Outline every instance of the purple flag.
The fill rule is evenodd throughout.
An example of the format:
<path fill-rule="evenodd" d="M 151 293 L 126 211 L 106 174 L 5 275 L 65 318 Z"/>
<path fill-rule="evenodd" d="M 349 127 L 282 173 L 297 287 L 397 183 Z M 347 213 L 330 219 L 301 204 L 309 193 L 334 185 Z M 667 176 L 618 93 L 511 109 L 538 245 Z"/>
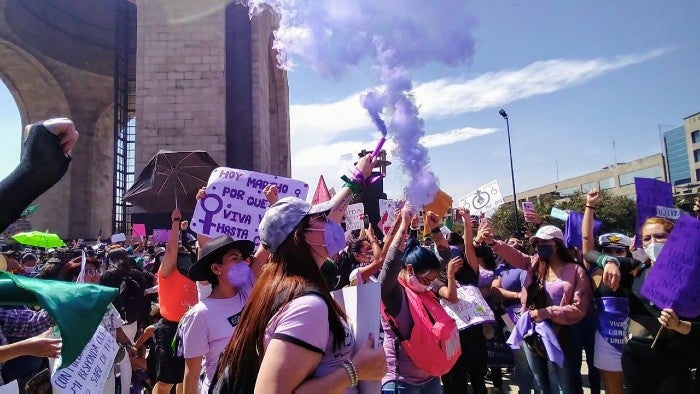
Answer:
<path fill-rule="evenodd" d="M 687 215 L 682 215 L 670 235 L 657 260 L 652 267 L 641 290 L 642 294 L 660 308 L 671 308 L 680 316 L 692 318 L 700 315 L 700 221 Z"/>
<path fill-rule="evenodd" d="M 672 191 L 672 184 L 654 179 L 644 178 L 635 178 L 637 218 L 636 219 L 636 229 L 635 247 L 641 247 L 641 237 L 639 233 L 641 227 L 648 218 L 653 217 L 657 215 L 657 206 L 670 207 L 674 206 Z"/>
<path fill-rule="evenodd" d="M 582 229 L 583 213 L 576 211 L 569 211 L 565 229 L 565 242 L 568 247 L 575 247 L 582 248 Z M 593 234 L 598 235 L 603 222 L 594 219 Z"/>

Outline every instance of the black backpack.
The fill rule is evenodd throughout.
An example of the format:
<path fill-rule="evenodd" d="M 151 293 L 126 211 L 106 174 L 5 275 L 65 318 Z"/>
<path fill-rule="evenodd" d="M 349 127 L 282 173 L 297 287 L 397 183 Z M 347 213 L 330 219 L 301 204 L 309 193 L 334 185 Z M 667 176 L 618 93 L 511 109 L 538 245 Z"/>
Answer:
<path fill-rule="evenodd" d="M 145 287 L 137 281 L 132 275 L 125 275 L 119 287 L 119 292 L 116 300 L 115 305 L 121 317 L 125 322 L 132 323 L 141 320 L 146 312 L 146 306 L 148 301 L 145 295 Z"/>

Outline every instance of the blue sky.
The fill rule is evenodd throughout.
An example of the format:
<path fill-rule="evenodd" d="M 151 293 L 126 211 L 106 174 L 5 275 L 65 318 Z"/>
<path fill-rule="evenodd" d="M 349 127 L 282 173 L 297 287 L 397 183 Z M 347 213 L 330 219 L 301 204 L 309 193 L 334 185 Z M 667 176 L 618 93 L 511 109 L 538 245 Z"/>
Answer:
<path fill-rule="evenodd" d="M 696 78 L 700 60 L 700 4 L 696 0 L 615 2 L 605 1 L 571 2 L 557 1 L 440 1 L 429 2 L 443 12 L 452 3 L 460 4 L 459 15 L 467 15 L 464 29 L 470 31 L 474 41 L 473 54 L 454 67 L 434 62 L 410 68 L 416 100 L 424 121 L 431 170 L 438 176 L 441 188 L 456 199 L 495 178 L 506 196 L 511 189 L 505 122 L 497 112 L 502 107 L 509 113 L 517 190 L 525 190 L 556 181 L 556 161 L 561 180 L 601 168 L 615 161 L 611 141 L 616 140 L 618 162 L 627 161 L 660 152 L 659 124 L 680 125 L 684 117 L 700 111 L 700 79 Z M 348 157 L 363 147 L 371 150 L 379 136 L 359 103 L 359 93 L 379 85 L 372 57 L 363 58 L 357 66 L 334 78 L 319 77 L 303 58 L 294 57 L 295 66 L 289 73 L 291 112 L 293 177 L 315 185 L 319 174 L 324 174 L 329 186 L 339 186 L 339 174 L 349 166 Z M 0 87 L 0 128 L 5 131 L 0 153 L 0 177 L 10 172 L 19 159 L 20 122 L 16 106 L 4 87 Z M 389 157 L 394 164 L 389 167 L 384 191 L 397 198 L 408 181 L 395 157 Z M 405 1 L 382 2 L 384 14 Z M 425 18 L 424 26 L 440 26 L 440 18 Z M 432 36 L 435 40 L 450 44 L 452 36 Z"/>

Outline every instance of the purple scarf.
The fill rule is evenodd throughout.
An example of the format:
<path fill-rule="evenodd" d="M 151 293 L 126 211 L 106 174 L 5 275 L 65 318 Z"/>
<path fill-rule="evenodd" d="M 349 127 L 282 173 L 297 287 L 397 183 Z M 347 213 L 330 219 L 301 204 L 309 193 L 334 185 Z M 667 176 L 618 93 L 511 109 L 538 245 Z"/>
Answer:
<path fill-rule="evenodd" d="M 519 349 L 521 344 L 525 338 L 537 333 L 542 337 L 542 341 L 546 349 L 549 360 L 557 364 L 558 366 L 563 367 L 564 355 L 560 345 L 554 332 L 546 321 L 534 323 L 528 313 L 523 313 L 517 323 L 506 343 L 510 345 L 512 349 Z"/>

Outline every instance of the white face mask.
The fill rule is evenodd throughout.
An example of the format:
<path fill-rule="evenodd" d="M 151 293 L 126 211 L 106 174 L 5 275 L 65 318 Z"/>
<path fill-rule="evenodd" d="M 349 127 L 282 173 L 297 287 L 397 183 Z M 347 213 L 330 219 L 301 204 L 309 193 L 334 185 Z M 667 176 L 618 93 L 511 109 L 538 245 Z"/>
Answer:
<path fill-rule="evenodd" d="M 650 242 L 647 246 L 644 247 L 645 254 L 649 257 L 652 262 L 656 262 L 657 259 L 663 248 L 665 244 L 665 243 Z"/>

